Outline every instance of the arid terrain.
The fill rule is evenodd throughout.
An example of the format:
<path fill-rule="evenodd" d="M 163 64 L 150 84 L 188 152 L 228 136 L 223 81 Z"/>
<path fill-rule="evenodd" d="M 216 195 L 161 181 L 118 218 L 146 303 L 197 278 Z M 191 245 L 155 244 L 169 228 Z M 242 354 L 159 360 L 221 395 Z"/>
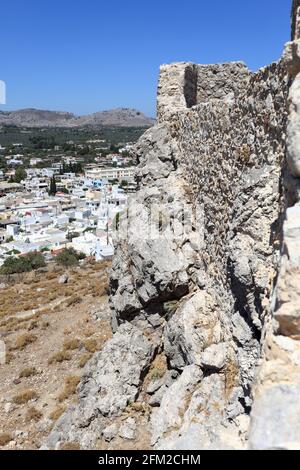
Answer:
<path fill-rule="evenodd" d="M 7 278 L 2 277 L 0 283 L 0 338 L 5 344 L 6 353 L 5 364 L 0 365 L 0 449 L 38 449 L 56 421 L 69 404 L 76 402 L 76 389 L 85 364 L 94 352 L 100 349 L 104 343 L 111 335 L 107 302 L 107 286 L 109 263 L 85 263 L 81 266 L 67 271 L 55 265 L 34 272 Z M 61 277 L 67 273 L 68 279 Z"/>

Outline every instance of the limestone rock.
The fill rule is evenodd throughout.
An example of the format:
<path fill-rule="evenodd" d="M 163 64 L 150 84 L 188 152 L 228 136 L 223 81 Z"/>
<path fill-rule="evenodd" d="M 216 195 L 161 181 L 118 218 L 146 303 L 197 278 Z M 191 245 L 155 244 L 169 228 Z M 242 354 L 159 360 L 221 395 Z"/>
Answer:
<path fill-rule="evenodd" d="M 119 430 L 119 436 L 124 439 L 130 440 L 134 440 L 136 436 L 136 423 L 134 418 L 130 417 L 128 418 L 127 418 L 121 426 Z"/>
<path fill-rule="evenodd" d="M 152 436 L 154 445 L 165 433 L 180 426 L 182 422 L 182 414 L 187 403 L 187 399 L 192 391 L 194 390 L 195 385 L 201 381 L 203 374 L 200 368 L 194 365 L 190 365 L 184 369 L 182 374 L 172 386 L 168 388 L 161 402 L 161 407 L 153 411 L 151 420 L 152 430 Z"/>
<path fill-rule="evenodd" d="M 59 277 L 58 282 L 60 284 L 64 284 L 68 283 L 69 278 L 68 274 L 64 273 L 66 274 L 63 274 Z"/>
<path fill-rule="evenodd" d="M 299 383 L 293 384 L 284 383 L 280 384 L 275 384 L 263 391 L 261 395 L 257 396 L 252 410 L 251 427 L 249 442 L 250 449 L 261 450 L 299 450 L 300 446 L 300 422 L 299 417 L 300 409 L 300 403 L 299 399 L 300 387 Z"/>
<path fill-rule="evenodd" d="M 195 364 L 201 367 L 202 363 L 202 356 L 204 349 L 214 343 L 220 342 L 222 338 L 221 325 L 217 315 L 214 311 L 212 299 L 203 291 L 199 291 L 190 298 L 184 301 L 177 311 L 169 321 L 165 329 L 165 351 L 170 360 L 170 364 L 177 369 L 183 369 L 186 365 Z"/>
<path fill-rule="evenodd" d="M 225 366 L 226 362 L 226 355 L 227 347 L 225 343 L 218 343 L 220 344 L 213 345 L 205 349 L 205 350 L 202 355 L 201 359 L 202 367 L 205 369 L 211 369 L 220 370 Z"/>
<path fill-rule="evenodd" d="M 144 372 L 150 364 L 155 351 L 155 345 L 148 340 L 139 330 L 129 323 L 124 323 L 112 339 L 108 341 L 100 352 L 95 354 L 88 364 L 78 390 L 79 406 L 70 410 L 58 420 L 46 443 L 49 448 L 54 448 L 57 443 L 63 441 L 73 441 L 80 442 L 83 448 L 91 448 L 97 438 L 99 438 L 106 427 L 107 418 L 119 416 L 129 403 L 135 400 L 138 394 Z"/>
<path fill-rule="evenodd" d="M 116 436 L 118 432 L 118 427 L 116 423 L 113 423 L 108 426 L 102 431 L 102 436 L 104 437 L 105 441 L 109 442 L 116 437 Z"/>

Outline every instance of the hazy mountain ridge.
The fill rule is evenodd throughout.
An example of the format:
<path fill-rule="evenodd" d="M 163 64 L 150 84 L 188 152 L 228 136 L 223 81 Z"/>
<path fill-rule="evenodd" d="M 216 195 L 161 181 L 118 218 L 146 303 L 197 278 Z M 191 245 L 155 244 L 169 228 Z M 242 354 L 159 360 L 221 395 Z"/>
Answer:
<path fill-rule="evenodd" d="M 153 125 L 155 120 L 146 116 L 137 110 L 128 108 L 118 108 L 110 110 L 106 110 L 87 115 L 80 116 L 67 112 L 33 109 L 33 108 L 11 111 L 0 111 L 0 125 L 12 125 L 20 127 L 79 127 L 90 126 L 94 127 L 99 126 L 139 127 L 148 127 Z"/>

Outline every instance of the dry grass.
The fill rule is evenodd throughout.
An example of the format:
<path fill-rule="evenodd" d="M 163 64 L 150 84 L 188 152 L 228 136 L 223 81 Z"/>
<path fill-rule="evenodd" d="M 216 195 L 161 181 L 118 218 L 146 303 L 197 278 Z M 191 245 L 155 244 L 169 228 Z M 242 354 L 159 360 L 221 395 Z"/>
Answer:
<path fill-rule="evenodd" d="M 31 322 L 28 327 L 28 331 L 30 331 L 34 329 L 37 329 L 39 325 L 38 322 L 39 321 L 34 320 L 32 321 Z"/>
<path fill-rule="evenodd" d="M 78 349 L 81 345 L 81 343 L 80 339 L 76 338 L 71 338 L 73 339 L 66 339 L 63 344 L 63 349 L 66 350 L 74 350 Z"/>
<path fill-rule="evenodd" d="M 229 360 L 226 365 L 224 372 L 225 376 L 225 392 L 226 398 L 230 396 L 234 387 L 235 387 L 238 381 L 239 375 L 239 369 L 237 365 L 233 360 Z"/>
<path fill-rule="evenodd" d="M 41 308 L 41 306 L 50 304 L 54 299 L 71 297 L 65 301 L 66 307 L 71 306 L 81 302 L 83 297 L 89 295 L 98 297 L 106 294 L 107 290 L 107 281 L 108 277 L 105 271 L 110 263 L 103 262 L 93 264 L 89 264 L 77 270 L 72 270 L 72 276 L 69 280 L 68 284 L 58 284 L 57 280 L 59 276 L 63 271 L 57 269 L 46 272 L 37 272 L 33 274 L 29 273 L 18 278 L 15 282 L 8 285 L 6 289 L 1 291 L 0 317 L 12 317 L 18 312 Z M 22 286 L 20 289 L 20 282 Z"/>
<path fill-rule="evenodd" d="M 77 401 L 76 389 L 82 368 L 92 356 L 93 352 L 101 348 L 103 343 L 111 334 L 109 322 L 106 311 L 107 299 L 99 299 L 104 319 L 96 324 L 92 321 L 91 313 L 97 303 L 93 296 L 102 283 L 101 274 L 103 268 L 102 264 L 88 265 L 71 273 L 68 284 L 62 285 L 58 283 L 59 272 L 52 273 L 49 277 L 46 272 L 37 274 L 35 279 L 26 274 L 22 279 L 16 279 L 1 291 L 0 320 L 0 329 L 5 335 L 8 350 L 7 359 L 11 356 L 12 364 L 4 366 L 0 399 L 11 397 L 11 402 L 15 404 L 9 413 L 2 413 L 0 430 L 12 433 L 12 438 L 6 439 L 16 441 L 16 448 L 28 449 L 39 448 L 49 431 L 46 417 L 52 424 L 60 418 L 69 405 Z M 65 442 L 62 447 L 71 450 L 80 447 L 74 442 Z M 28 432 L 28 436 L 14 436 L 15 428 Z M 58 387 L 56 377 L 62 377 L 62 384 Z M 72 377 L 63 382 L 67 373 Z M 44 368 L 41 364 L 47 364 L 48 360 L 51 365 Z M 66 303 L 69 299 L 70 306 L 66 309 Z M 14 350 L 15 343 L 20 349 Z M 27 309 L 27 315 L 22 314 Z M 35 308 L 34 312 L 29 310 Z"/>
<path fill-rule="evenodd" d="M 91 338 L 84 340 L 83 345 L 86 350 L 91 353 L 95 353 L 98 349 L 98 344 L 96 340 L 92 338 Z"/>
<path fill-rule="evenodd" d="M 48 272 L 45 277 L 48 280 L 52 280 L 57 279 L 58 275 L 59 277 L 59 272 Z"/>
<path fill-rule="evenodd" d="M 37 340 L 37 336 L 31 333 L 26 332 L 26 333 L 21 334 L 16 340 L 14 347 L 11 349 L 16 350 L 24 349 L 27 345 L 31 344 Z"/>
<path fill-rule="evenodd" d="M 19 378 L 27 378 L 38 374 L 38 372 L 36 368 L 34 367 L 29 367 L 22 370 L 19 375 Z"/>
<path fill-rule="evenodd" d="M 59 351 L 51 356 L 48 361 L 49 366 L 50 365 L 56 363 L 62 363 L 62 362 L 71 360 L 71 356 L 72 357 L 69 351 Z"/>
<path fill-rule="evenodd" d="M 89 326 L 83 331 L 83 335 L 88 338 L 89 337 L 95 334 L 96 330 L 96 328 L 93 324 L 93 326 Z"/>
<path fill-rule="evenodd" d="M 77 386 L 78 385 L 80 381 L 80 377 L 78 376 L 74 376 L 70 375 L 65 378 L 65 385 L 63 391 L 59 394 L 58 399 L 59 402 L 63 402 L 71 396 L 75 394 Z"/>
<path fill-rule="evenodd" d="M 162 354 L 157 355 L 152 363 L 149 371 L 144 380 L 144 386 L 147 387 L 150 382 L 157 380 L 163 377 L 165 374 L 167 370 L 167 362 L 166 357 L 164 353 L 160 353 Z"/>
<path fill-rule="evenodd" d="M 9 443 L 9 442 L 13 440 L 12 436 L 10 435 L 12 434 L 6 433 L 0 433 L 0 446 L 4 446 Z"/>
<path fill-rule="evenodd" d="M 93 354 L 88 352 L 86 353 L 84 353 L 79 360 L 78 365 L 81 368 L 83 368 L 86 364 L 91 358 Z"/>
<path fill-rule="evenodd" d="M 150 381 L 153 381 L 158 380 L 164 376 L 164 371 L 154 368 L 153 368 L 150 373 L 149 376 Z"/>
<path fill-rule="evenodd" d="M 82 299 L 79 295 L 73 295 L 68 299 L 67 299 L 66 303 L 67 307 L 69 307 L 75 305 L 79 303 L 81 303 Z"/>
<path fill-rule="evenodd" d="M 27 411 L 25 416 L 25 420 L 28 424 L 29 423 L 32 421 L 37 422 L 41 419 L 43 415 L 41 411 L 38 410 L 34 407 L 30 407 Z"/>
<path fill-rule="evenodd" d="M 25 389 L 14 396 L 12 400 L 13 400 L 14 403 L 19 405 L 24 404 L 34 399 L 36 399 L 40 396 L 33 390 L 27 389 Z"/>
<path fill-rule="evenodd" d="M 11 352 L 7 352 L 5 358 L 5 362 L 6 360 L 5 364 L 9 364 L 14 358 L 14 356 Z"/>
<path fill-rule="evenodd" d="M 66 410 L 66 406 L 64 405 L 58 405 L 52 412 L 49 416 L 50 419 L 54 421 L 58 420 L 60 417 L 65 411 Z"/>

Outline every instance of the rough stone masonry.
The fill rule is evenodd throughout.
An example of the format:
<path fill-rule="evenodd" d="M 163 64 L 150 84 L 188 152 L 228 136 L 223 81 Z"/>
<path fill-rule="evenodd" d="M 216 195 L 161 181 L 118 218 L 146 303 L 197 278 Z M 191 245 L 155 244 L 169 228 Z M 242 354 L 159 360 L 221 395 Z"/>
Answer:
<path fill-rule="evenodd" d="M 300 0 L 294 0 L 292 8 L 292 41 L 287 44 L 280 60 L 252 74 L 241 62 L 210 65 L 199 65 L 187 62 L 162 65 L 160 72 L 157 106 L 157 124 L 143 135 L 136 146 L 138 192 L 131 202 L 126 217 L 126 231 L 119 235 L 110 279 L 112 324 L 115 334 L 87 365 L 78 390 L 79 403 L 60 418 L 43 447 L 59 449 L 64 442 L 78 442 L 82 448 L 114 448 L 126 441 L 138 442 L 142 431 L 148 435 L 148 445 L 157 449 L 300 449 L 300 127 Z"/>

